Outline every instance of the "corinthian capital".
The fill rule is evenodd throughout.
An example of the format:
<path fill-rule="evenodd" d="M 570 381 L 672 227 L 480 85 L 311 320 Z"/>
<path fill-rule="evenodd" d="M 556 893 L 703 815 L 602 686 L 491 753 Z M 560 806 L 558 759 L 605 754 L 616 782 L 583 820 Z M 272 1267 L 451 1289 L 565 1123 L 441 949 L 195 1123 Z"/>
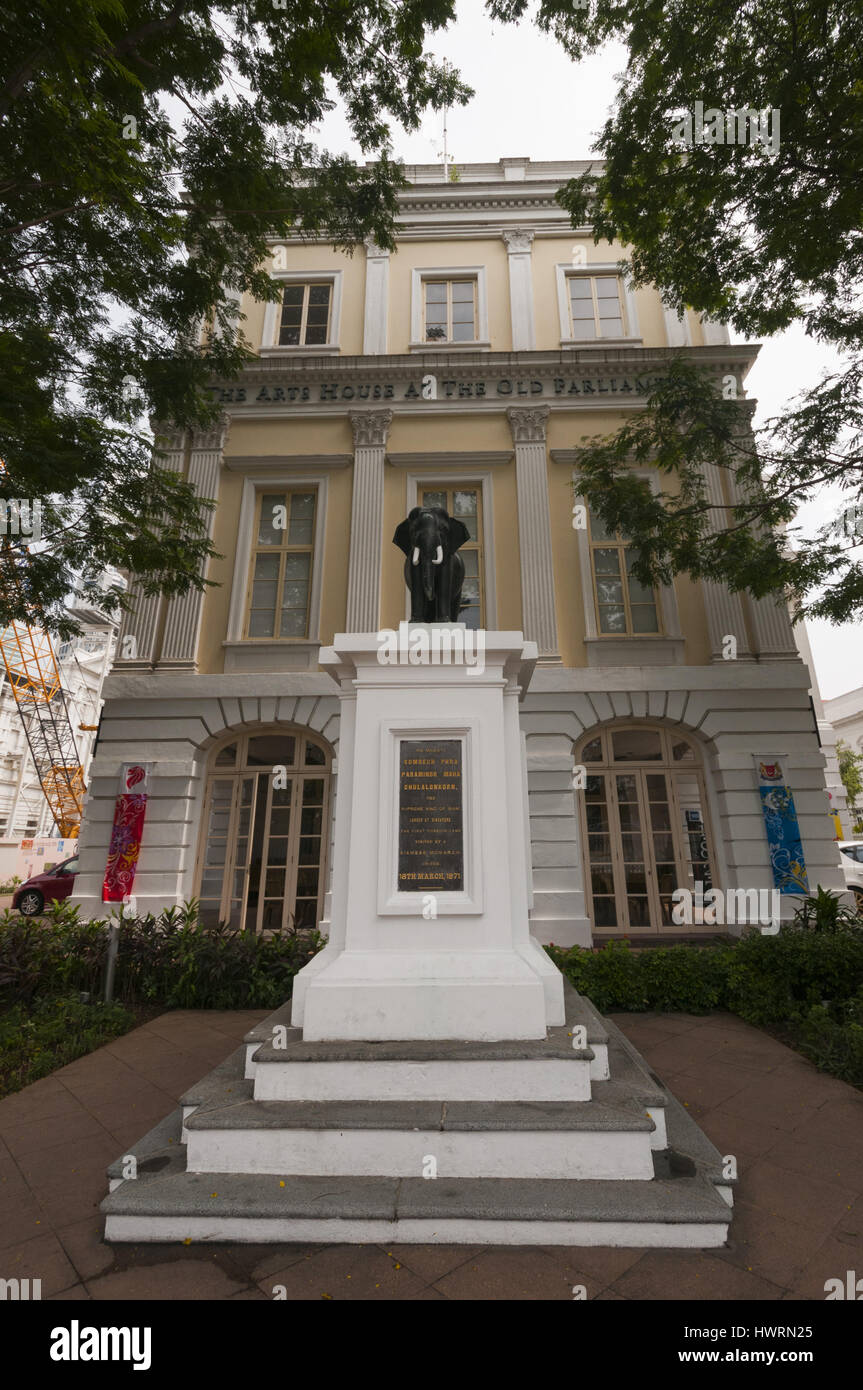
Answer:
<path fill-rule="evenodd" d="M 348 411 L 353 433 L 355 447 L 383 447 L 386 443 L 388 431 L 393 415 L 391 410 Z"/>
<path fill-rule="evenodd" d="M 534 232 L 523 228 L 506 229 L 501 233 L 507 247 L 508 254 L 529 252 L 534 238 Z"/>
<path fill-rule="evenodd" d="M 511 407 L 506 410 L 514 443 L 545 443 L 549 406 L 535 406 L 533 407 Z"/>

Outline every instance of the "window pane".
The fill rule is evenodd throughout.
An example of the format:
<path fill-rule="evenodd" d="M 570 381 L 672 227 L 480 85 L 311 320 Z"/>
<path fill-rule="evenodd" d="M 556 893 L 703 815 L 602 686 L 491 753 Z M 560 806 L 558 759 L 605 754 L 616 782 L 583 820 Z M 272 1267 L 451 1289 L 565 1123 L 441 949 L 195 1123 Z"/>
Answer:
<path fill-rule="evenodd" d="M 295 752 L 295 739 L 291 736 L 274 733 L 250 737 L 248 747 L 247 765 L 264 767 L 289 766 L 293 763 Z"/>
<path fill-rule="evenodd" d="M 321 766 L 325 765 L 326 757 L 324 750 L 314 743 L 307 742 L 305 752 L 305 765 Z M 303 824 L 303 833 L 320 833 L 319 829 L 313 832 L 313 828 L 311 824 L 307 824 L 304 813 Z"/>
<path fill-rule="evenodd" d="M 301 608 L 305 613 L 308 597 L 308 585 L 298 581 L 292 581 L 285 584 L 282 599 L 282 607 L 287 609 Z"/>
<path fill-rule="evenodd" d="M 584 747 L 581 753 L 581 760 L 584 764 L 602 761 L 602 756 L 601 737 L 596 737 L 588 742 Z"/>
<path fill-rule="evenodd" d="M 256 556 L 254 583 L 273 581 L 277 580 L 279 571 L 279 555 L 260 553 Z"/>
<path fill-rule="evenodd" d="M 473 301 L 462 303 L 453 303 L 453 319 L 454 323 L 473 322 L 474 317 L 473 308 Z"/>
<path fill-rule="evenodd" d="M 329 304 L 331 287 L 328 283 L 323 285 L 312 285 L 310 288 L 309 301 L 310 313 L 313 307 L 323 306 L 328 309 Z"/>
<path fill-rule="evenodd" d="M 304 637 L 306 633 L 306 610 L 283 610 L 281 615 L 280 632 L 280 637 Z"/>
<path fill-rule="evenodd" d="M 286 557 L 285 568 L 285 580 L 305 580 L 308 576 L 311 555 L 307 553 L 291 553 Z"/>
<path fill-rule="evenodd" d="M 661 760 L 662 756 L 660 733 L 656 730 L 646 729 L 626 729 L 612 732 L 613 757 L 615 761 L 646 761 Z"/>
<path fill-rule="evenodd" d="M 633 633 L 658 633 L 658 621 L 655 607 L 651 604 L 633 604 L 631 608 Z"/>
<path fill-rule="evenodd" d="M 447 494 L 444 492 L 425 491 L 422 495 L 422 505 L 425 507 L 440 507 L 446 510 L 447 504 Z"/>
<path fill-rule="evenodd" d="M 445 327 L 438 325 L 429 325 L 426 329 L 426 339 L 434 341 L 442 341 L 446 339 L 446 331 Z"/>
<path fill-rule="evenodd" d="M 618 282 L 616 277 L 608 277 L 600 276 L 595 279 L 597 298 L 600 300 L 609 298 L 618 299 Z M 600 312 L 602 312 L 602 306 L 600 306 Z"/>
<path fill-rule="evenodd" d="M 625 618 L 625 610 L 621 607 L 600 605 L 599 611 L 600 625 L 600 631 L 604 633 L 612 633 L 617 634 L 624 633 L 626 629 Z"/>
<path fill-rule="evenodd" d="M 258 610 L 251 610 L 249 618 L 248 636 L 253 637 L 269 637 L 273 636 L 274 615 L 272 611 Z"/>
<path fill-rule="evenodd" d="M 599 517 L 591 511 L 589 516 L 591 537 L 595 541 L 613 540 L 615 537 L 614 533 L 609 531 Z"/>
<path fill-rule="evenodd" d="M 453 500 L 453 514 L 463 519 L 469 516 L 476 516 L 477 510 L 477 493 L 472 491 L 455 490 Z"/>
<path fill-rule="evenodd" d="M 286 286 L 283 293 L 283 306 L 302 306 L 305 288 L 302 284 L 291 285 Z"/>
<path fill-rule="evenodd" d="M 588 320 L 592 322 L 594 318 L 593 300 L 575 300 L 572 304 L 572 315 L 574 320 Z"/>
<path fill-rule="evenodd" d="M 446 282 L 442 281 L 438 282 L 430 281 L 426 283 L 426 300 L 427 304 L 445 303 L 447 296 L 447 289 Z"/>
<path fill-rule="evenodd" d="M 300 332 L 299 325 L 294 326 L 282 325 L 279 337 L 279 345 L 299 345 L 300 341 Z"/>
<path fill-rule="evenodd" d="M 623 327 L 621 319 L 603 319 L 601 322 L 601 333 L 604 338 L 617 338 L 623 336 Z"/>
<path fill-rule="evenodd" d="M 327 330 L 326 325 L 321 326 L 307 325 L 305 337 L 305 341 L 306 345 L 324 344 L 327 340 Z"/>
<path fill-rule="evenodd" d="M 608 605 L 623 606 L 623 598 L 622 585 L 619 580 L 611 578 L 597 577 L 597 593 L 599 605 Z"/>
<path fill-rule="evenodd" d="M 598 548 L 593 551 L 596 571 L 597 575 L 609 575 L 620 576 L 620 569 L 619 554 L 617 549 L 602 549 Z"/>
<path fill-rule="evenodd" d="M 478 575 L 478 564 L 479 552 L 476 550 L 468 550 L 462 549 L 460 553 L 464 563 L 466 577 L 476 578 Z"/>
<path fill-rule="evenodd" d="M 454 281 L 452 287 L 452 298 L 453 304 L 468 302 L 473 303 L 474 295 L 474 281 L 469 280 L 464 282 Z"/>
<path fill-rule="evenodd" d="M 281 545 L 284 535 L 284 527 L 275 525 L 276 522 L 284 522 L 286 514 L 284 510 L 276 510 L 285 508 L 286 498 L 284 494 L 264 494 L 261 498 L 260 516 L 257 540 L 258 544 L 275 545 Z"/>
<path fill-rule="evenodd" d="M 570 297 L 573 301 L 581 299 L 591 300 L 592 298 L 589 278 L 585 276 L 572 276 L 569 280 Z"/>
<path fill-rule="evenodd" d="M 452 341 L 473 341 L 475 336 L 473 322 L 466 323 L 454 323 L 453 328 Z"/>
<path fill-rule="evenodd" d="M 290 522 L 288 534 L 289 543 L 295 545 L 310 545 L 313 538 L 313 523 L 312 519 L 299 518 L 295 519 L 292 515 Z"/>
<path fill-rule="evenodd" d="M 237 747 L 236 743 L 232 743 L 220 750 L 215 760 L 215 766 L 234 766 L 236 762 Z"/>

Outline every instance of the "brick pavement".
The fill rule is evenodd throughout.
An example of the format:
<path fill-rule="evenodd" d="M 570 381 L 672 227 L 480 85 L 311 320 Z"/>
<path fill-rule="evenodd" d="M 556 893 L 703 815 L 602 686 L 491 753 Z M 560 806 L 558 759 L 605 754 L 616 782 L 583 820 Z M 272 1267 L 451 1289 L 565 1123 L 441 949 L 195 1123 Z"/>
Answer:
<path fill-rule="evenodd" d="M 729 1247 L 701 1252 L 572 1247 L 176 1245 L 105 1246 L 98 1206 L 106 1191 L 105 1166 L 167 1114 L 185 1090 L 229 1054 L 264 1012 L 177 1011 L 163 1015 L 0 1102 L 0 1277 L 41 1278 L 43 1299 L 264 1299 L 280 1284 L 289 1299 L 551 1299 L 572 1300 L 572 1285 L 585 1284 L 590 1299 L 824 1300 L 824 1281 L 863 1267 L 863 1094 L 817 1070 L 793 1051 L 731 1015 L 621 1014 L 611 1015 L 723 1154 L 735 1154 L 740 1175 Z"/>

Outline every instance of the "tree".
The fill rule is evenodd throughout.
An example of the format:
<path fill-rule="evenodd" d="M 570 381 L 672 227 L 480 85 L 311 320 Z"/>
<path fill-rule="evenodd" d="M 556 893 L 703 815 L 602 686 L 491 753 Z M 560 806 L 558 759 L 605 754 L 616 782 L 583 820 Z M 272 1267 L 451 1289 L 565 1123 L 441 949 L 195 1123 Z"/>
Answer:
<path fill-rule="evenodd" d="M 668 305 L 689 306 L 749 336 L 772 334 L 800 321 L 808 334 L 841 350 L 844 364 L 753 436 L 746 406 L 724 401 L 715 381 L 675 363 L 667 386 L 653 395 L 644 422 L 588 445 L 581 453 L 585 492 L 603 519 L 631 536 L 638 577 L 649 584 L 676 572 L 722 579 L 733 588 L 786 596 L 802 612 L 840 622 L 854 616 L 863 602 L 863 297 L 863 2 L 856 0 L 691 0 L 607 0 L 581 5 L 571 0 L 541 0 L 536 21 L 578 59 L 612 38 L 626 42 L 629 62 L 598 144 L 606 163 L 567 185 L 559 195 L 575 226 L 592 225 L 595 237 L 631 244 L 631 281 L 659 286 Z M 829 484 L 841 489 L 843 506 L 835 520 L 810 536 L 791 523 L 797 506 Z M 661 450 L 655 460 L 673 484 L 659 507 L 630 473 L 632 457 L 648 458 L 654 444 Z M 713 456 L 732 484 L 723 503 L 710 505 L 695 474 Z M 492 14 L 504 20 L 519 19 L 527 0 L 491 0 Z M 777 527 L 788 529 L 782 544 L 764 533 Z"/>
<path fill-rule="evenodd" d="M 201 585 L 201 560 L 213 551 L 207 537 L 207 504 L 152 451 L 142 415 L 180 427 L 207 427 L 216 412 L 207 384 L 236 374 L 251 354 L 234 311 L 238 295 L 276 300 L 280 289 L 265 267 L 268 235 L 324 236 L 349 251 L 368 236 L 390 248 L 401 169 L 391 156 L 388 118 L 415 129 L 426 107 L 466 101 L 470 93 L 455 74 L 424 53 L 426 37 L 452 20 L 453 0 L 66 0 L 17 1 L 0 13 L 0 399 L 0 502 L 40 502 L 42 542 L 28 550 L 29 536 L 7 516 L 0 565 L 0 618 L 43 622 L 65 636 L 76 629 L 63 597 L 111 565 L 135 571 L 148 592 L 178 593 Z M 368 164 L 315 150 L 308 132 L 339 99 Z"/>
<path fill-rule="evenodd" d="M 860 823 L 863 818 L 863 753 L 856 752 L 840 738 L 836 746 L 841 778 L 847 794 L 847 803 L 854 834 L 863 828 Z"/>

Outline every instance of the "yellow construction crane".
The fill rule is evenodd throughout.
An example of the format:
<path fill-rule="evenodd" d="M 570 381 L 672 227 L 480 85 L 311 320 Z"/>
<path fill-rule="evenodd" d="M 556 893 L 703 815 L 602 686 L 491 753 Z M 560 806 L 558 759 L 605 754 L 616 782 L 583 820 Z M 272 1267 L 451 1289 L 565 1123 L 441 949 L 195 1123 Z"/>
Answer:
<path fill-rule="evenodd" d="M 38 779 L 49 805 L 59 833 L 64 838 L 78 837 L 83 808 L 84 777 L 66 698 L 51 640 L 48 633 L 14 621 L 0 634 L 0 648 L 10 688 L 14 696 Z"/>
<path fill-rule="evenodd" d="M 51 640 L 46 631 L 34 629 L 25 623 L 14 621 L 0 634 L 0 648 L 8 682 L 14 697 L 36 773 L 60 835 L 66 839 L 78 836 L 83 811 L 84 777 L 66 698 Z M 0 588 L 9 593 L 20 591 L 20 567 L 24 557 L 11 548 L 7 540 L 0 550 Z M 6 474 L 5 464 L 0 459 L 0 474 Z"/>

